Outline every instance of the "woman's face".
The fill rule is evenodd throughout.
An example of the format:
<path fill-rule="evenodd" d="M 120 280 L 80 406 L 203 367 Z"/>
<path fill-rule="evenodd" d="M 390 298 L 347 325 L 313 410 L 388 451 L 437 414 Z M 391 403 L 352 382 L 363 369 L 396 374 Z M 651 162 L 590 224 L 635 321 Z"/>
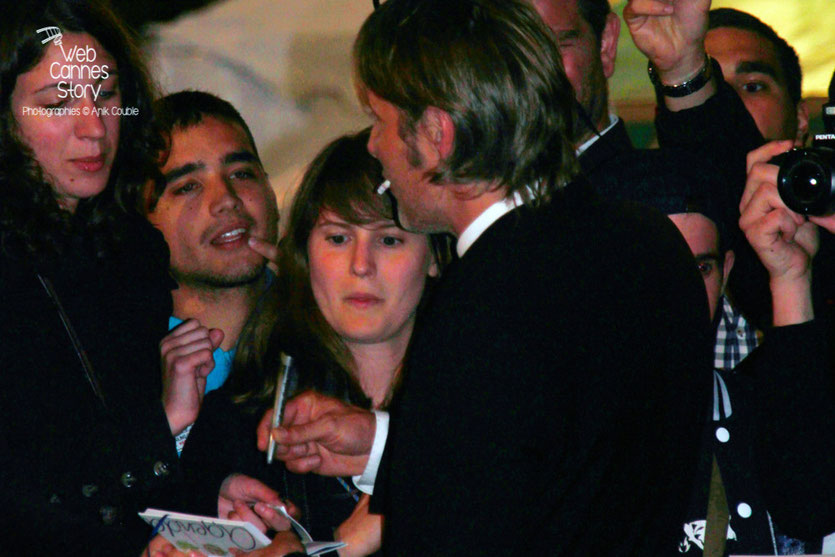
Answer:
<path fill-rule="evenodd" d="M 29 71 L 18 76 L 11 100 L 11 104 L 21 140 L 31 149 L 46 178 L 51 184 L 61 207 L 74 213 L 79 200 L 97 195 L 105 189 L 118 146 L 121 102 L 115 61 L 101 46 L 96 39 L 85 33 L 65 33 L 60 45 L 50 42 L 40 62 Z"/>
<path fill-rule="evenodd" d="M 414 322 L 416 309 L 421 297 L 427 275 L 436 276 L 438 270 L 430 249 L 427 235 L 408 233 L 397 227 L 392 220 L 381 220 L 361 226 L 349 223 L 331 211 L 323 210 L 309 238 L 307 246 L 312 290 L 317 303 L 325 318 L 347 345 L 408 341 Z"/>

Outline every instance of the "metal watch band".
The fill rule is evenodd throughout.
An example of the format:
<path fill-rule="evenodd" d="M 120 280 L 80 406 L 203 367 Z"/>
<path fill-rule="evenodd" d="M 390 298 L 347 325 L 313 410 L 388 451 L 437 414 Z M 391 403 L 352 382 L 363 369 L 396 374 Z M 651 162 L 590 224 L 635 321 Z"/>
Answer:
<path fill-rule="evenodd" d="M 687 96 L 703 88 L 710 80 L 712 76 L 712 62 L 709 56 L 705 55 L 705 64 L 697 74 L 683 82 L 675 85 L 666 85 L 662 83 L 652 63 L 648 61 L 648 74 L 651 81 L 659 94 L 667 97 L 678 98 Z"/>

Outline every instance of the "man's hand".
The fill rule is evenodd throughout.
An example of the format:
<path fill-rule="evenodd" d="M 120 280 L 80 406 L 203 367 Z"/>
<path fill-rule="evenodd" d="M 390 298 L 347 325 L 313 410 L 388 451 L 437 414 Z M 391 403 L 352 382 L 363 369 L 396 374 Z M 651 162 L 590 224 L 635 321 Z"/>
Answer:
<path fill-rule="evenodd" d="M 817 226 L 803 216 L 788 209 L 780 197 L 777 187 L 778 166 L 768 163 L 772 157 L 792 147 L 792 141 L 776 141 L 767 144 L 749 153 L 747 160 L 748 176 L 740 205 L 741 216 L 739 224 L 750 244 L 769 273 L 774 310 L 774 325 L 786 325 L 803 322 L 813 317 L 811 302 L 811 263 L 819 247 Z"/>
<path fill-rule="evenodd" d="M 383 515 L 371 514 L 368 509 L 370 498 L 368 494 L 363 494 L 349 518 L 338 527 L 333 539 L 344 542 L 348 545 L 339 549 L 338 553 L 340 557 L 359 557 L 369 555 L 381 548 L 382 525 Z"/>
<path fill-rule="evenodd" d="M 177 435 L 197 418 L 206 386 L 206 378 L 214 367 L 213 352 L 222 342 L 224 335 L 221 330 L 204 328 L 196 319 L 189 319 L 177 327 L 160 341 L 160 347 L 163 375 L 163 389 L 162 400 L 172 434 Z"/>
<path fill-rule="evenodd" d="M 629 0 L 622 14 L 637 48 L 648 57 L 655 67 L 663 83 L 672 84 L 680 83 L 692 76 L 704 65 L 705 56 L 704 41 L 707 29 L 710 0 Z"/>
<path fill-rule="evenodd" d="M 293 472 L 300 473 L 314 472 L 318 474 L 330 476 L 353 476 L 363 474 L 374 439 L 377 420 L 371 411 L 348 405 L 340 400 L 308 390 L 290 401 L 285 406 L 282 426 L 271 431 L 277 443 L 275 455 Z M 270 433 L 272 411 L 267 411 L 258 426 L 258 448 L 266 452 Z"/>
<path fill-rule="evenodd" d="M 222 518 L 247 521 L 253 524 L 263 532 L 272 529 L 278 531 L 288 530 L 291 526 L 288 520 L 267 505 L 283 505 L 289 514 L 295 517 L 298 516 L 298 510 L 292 503 L 281 500 L 278 493 L 258 480 L 242 474 L 234 474 L 227 477 L 221 485 L 218 500 L 218 516 Z"/>

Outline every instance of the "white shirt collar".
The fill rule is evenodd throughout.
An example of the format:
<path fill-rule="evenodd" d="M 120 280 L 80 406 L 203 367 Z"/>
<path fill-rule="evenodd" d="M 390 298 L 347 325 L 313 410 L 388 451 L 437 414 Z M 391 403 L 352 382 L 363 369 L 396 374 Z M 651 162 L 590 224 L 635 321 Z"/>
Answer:
<path fill-rule="evenodd" d="M 519 191 L 512 196 L 498 201 L 490 206 L 468 225 L 466 229 L 462 232 L 457 241 L 456 250 L 459 257 L 463 257 L 466 252 L 479 237 L 494 223 L 507 213 L 524 203 Z"/>
<path fill-rule="evenodd" d="M 613 128 L 617 123 L 620 119 L 614 114 L 609 112 L 609 125 L 598 134 L 593 134 L 591 138 L 582 144 L 577 148 L 575 152 L 576 156 L 579 156 L 586 150 L 603 135 Z"/>

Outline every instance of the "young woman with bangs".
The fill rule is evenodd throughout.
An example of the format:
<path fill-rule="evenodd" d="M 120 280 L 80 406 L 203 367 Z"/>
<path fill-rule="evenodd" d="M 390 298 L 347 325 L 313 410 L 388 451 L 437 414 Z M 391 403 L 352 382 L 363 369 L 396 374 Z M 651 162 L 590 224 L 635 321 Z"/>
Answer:
<path fill-rule="evenodd" d="M 383 178 L 380 165 L 367 151 L 368 131 L 339 138 L 326 147 L 310 165 L 294 198 L 286 233 L 281 242 L 278 264 L 279 274 L 263 313 L 241 340 L 234 371 L 221 393 L 208 395 L 181 457 L 191 485 L 203 485 L 193 492 L 203 494 L 194 501 L 196 511 L 213 512 L 221 483 L 220 513 L 269 525 L 276 513 L 258 504 L 252 509 L 244 503 L 257 503 L 258 498 L 233 504 L 224 497 L 233 482 L 241 486 L 258 478 L 296 506 L 301 521 L 316 539 L 340 539 L 350 544 L 339 552 L 344 555 L 368 555 L 378 548 L 381 516 L 368 513 L 368 497 L 355 490 L 349 478 L 292 475 L 277 461 L 268 467 L 255 444 L 255 428 L 264 411 L 271 406 L 282 352 L 294 357 L 289 387 L 293 394 L 312 389 L 372 408 L 386 408 L 396 394 L 402 374 L 402 365 L 428 281 L 438 276 L 440 264 L 448 259 L 447 239 L 408 232 L 397 226 L 392 197 L 375 193 Z M 281 554 L 283 546 L 278 544 L 263 554 Z"/>

